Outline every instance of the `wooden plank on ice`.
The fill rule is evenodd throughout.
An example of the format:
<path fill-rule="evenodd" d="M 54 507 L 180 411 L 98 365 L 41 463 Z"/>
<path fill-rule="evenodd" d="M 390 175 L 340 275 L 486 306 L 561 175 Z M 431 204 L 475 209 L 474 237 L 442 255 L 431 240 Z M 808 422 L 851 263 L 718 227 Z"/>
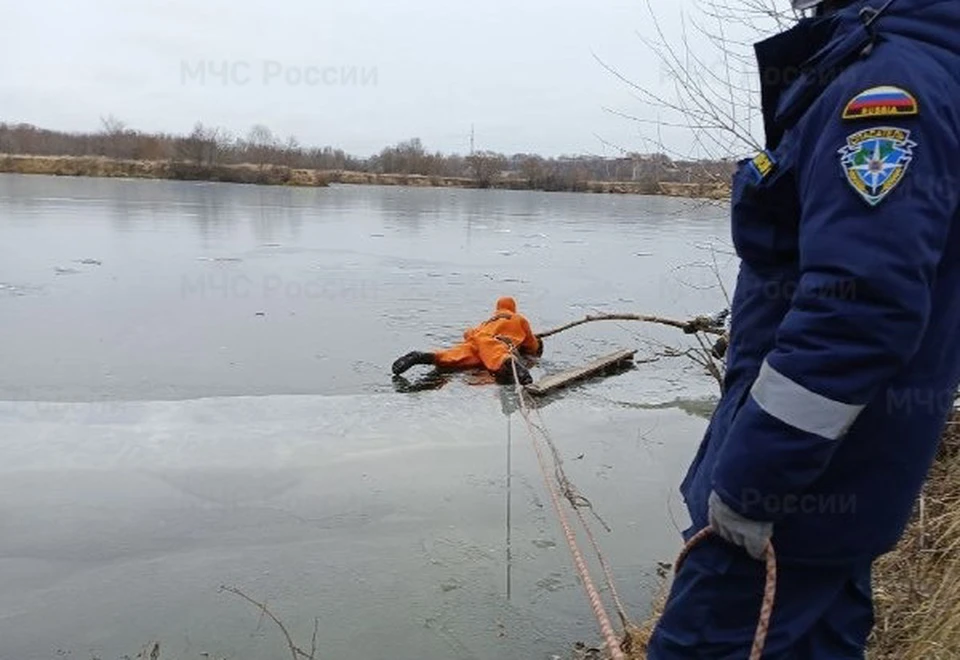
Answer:
<path fill-rule="evenodd" d="M 597 359 L 583 366 L 571 368 L 555 374 L 548 375 L 536 382 L 525 386 L 525 390 L 533 395 L 543 395 L 577 381 L 600 373 L 609 368 L 631 360 L 637 351 L 633 350 L 620 350 Z"/>

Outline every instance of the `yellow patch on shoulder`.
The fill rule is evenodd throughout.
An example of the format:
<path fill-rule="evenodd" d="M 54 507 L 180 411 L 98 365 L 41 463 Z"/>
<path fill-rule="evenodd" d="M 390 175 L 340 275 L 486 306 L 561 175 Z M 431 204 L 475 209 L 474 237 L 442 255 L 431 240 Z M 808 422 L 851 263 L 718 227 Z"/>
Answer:
<path fill-rule="evenodd" d="M 765 150 L 760 152 L 751 160 L 751 164 L 754 168 L 757 180 L 761 181 L 767 177 L 773 170 L 776 163 L 772 156 L 768 151 Z"/>

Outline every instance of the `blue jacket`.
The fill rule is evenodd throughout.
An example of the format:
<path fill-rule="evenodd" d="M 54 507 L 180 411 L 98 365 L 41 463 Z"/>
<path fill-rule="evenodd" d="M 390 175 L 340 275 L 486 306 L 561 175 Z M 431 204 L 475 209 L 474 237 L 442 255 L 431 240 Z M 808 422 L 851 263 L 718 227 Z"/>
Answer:
<path fill-rule="evenodd" d="M 891 549 L 907 525 L 916 497 L 933 461 L 960 377 L 960 3 L 955 0 L 894 0 L 868 26 L 867 18 L 887 0 L 861 0 L 830 16 L 805 19 L 791 29 L 756 45 L 767 150 L 741 163 L 732 183 L 732 237 L 741 262 L 731 309 L 731 333 L 723 395 L 681 488 L 694 524 L 685 536 L 707 525 L 707 499 L 711 489 L 743 516 L 774 522 L 774 544 L 782 560 L 807 563 L 844 562 L 875 557 Z"/>

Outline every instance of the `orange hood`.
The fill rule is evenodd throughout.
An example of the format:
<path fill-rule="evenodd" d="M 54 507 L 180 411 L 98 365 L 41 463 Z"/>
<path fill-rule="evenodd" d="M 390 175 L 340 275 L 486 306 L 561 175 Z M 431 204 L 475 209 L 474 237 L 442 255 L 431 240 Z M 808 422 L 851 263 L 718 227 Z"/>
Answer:
<path fill-rule="evenodd" d="M 508 311 L 512 313 L 516 313 L 516 303 L 513 297 L 505 296 L 498 299 L 496 303 L 496 312 L 504 311 Z"/>

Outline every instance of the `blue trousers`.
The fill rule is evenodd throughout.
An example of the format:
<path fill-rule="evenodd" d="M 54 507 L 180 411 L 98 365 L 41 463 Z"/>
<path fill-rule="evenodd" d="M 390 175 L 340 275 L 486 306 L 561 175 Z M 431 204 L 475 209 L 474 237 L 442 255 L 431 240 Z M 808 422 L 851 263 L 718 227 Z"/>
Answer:
<path fill-rule="evenodd" d="M 675 577 L 665 610 L 654 632 L 648 651 L 648 660 L 672 660 L 677 659 L 744 660 L 748 658 L 760 612 L 765 576 L 763 564 L 749 557 L 743 550 L 716 537 L 710 537 L 693 549 Z M 874 624 L 870 563 L 836 567 L 778 565 L 777 592 L 763 660 L 862 660 L 867 638 Z"/>

